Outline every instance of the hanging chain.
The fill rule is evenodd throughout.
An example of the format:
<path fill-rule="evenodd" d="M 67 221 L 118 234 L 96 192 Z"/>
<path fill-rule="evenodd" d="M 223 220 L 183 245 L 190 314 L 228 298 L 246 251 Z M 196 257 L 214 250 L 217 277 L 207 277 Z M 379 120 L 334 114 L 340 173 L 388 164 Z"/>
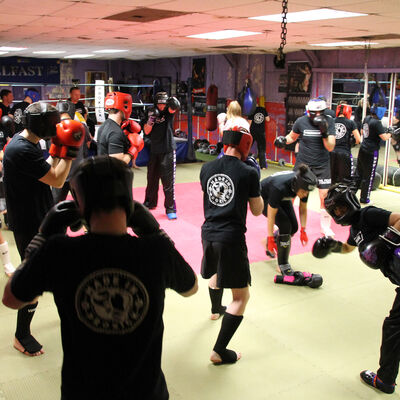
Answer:
<path fill-rule="evenodd" d="M 289 0 L 282 0 L 282 13 L 281 32 L 281 36 L 280 34 L 281 40 L 280 47 L 279 47 L 277 56 L 279 60 L 283 58 L 283 51 L 285 44 L 286 46 L 287 25 L 288 2 L 288 1 Z"/>

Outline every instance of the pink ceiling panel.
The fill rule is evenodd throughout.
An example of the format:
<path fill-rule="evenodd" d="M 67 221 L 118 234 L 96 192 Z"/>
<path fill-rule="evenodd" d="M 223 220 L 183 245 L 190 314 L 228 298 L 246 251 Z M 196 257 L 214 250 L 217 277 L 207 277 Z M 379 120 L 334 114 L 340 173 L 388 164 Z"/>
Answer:
<path fill-rule="evenodd" d="M 84 2 L 71 3 L 72 5 L 66 8 L 61 11 L 55 12 L 52 15 L 56 17 L 72 17 L 76 16 L 93 19 L 99 18 L 103 18 L 111 15 L 120 13 L 128 11 L 134 7 L 126 6 L 119 6 L 117 1 L 111 3 L 110 1 L 111 5 L 103 5 L 100 7 L 96 4 L 92 4 Z"/>
<path fill-rule="evenodd" d="M 20 15 L 36 16 L 45 15 L 51 15 L 51 14 L 71 6 L 71 1 L 53 0 L 22 1 L 8 0 L 3 0 L 1 3 L 1 14 L 7 13 L 11 14 Z"/>

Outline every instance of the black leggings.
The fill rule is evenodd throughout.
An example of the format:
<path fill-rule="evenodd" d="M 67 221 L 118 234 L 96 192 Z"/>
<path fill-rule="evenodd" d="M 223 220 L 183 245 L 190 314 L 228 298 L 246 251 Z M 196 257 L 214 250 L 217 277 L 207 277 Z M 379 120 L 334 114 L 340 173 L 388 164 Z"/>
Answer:
<path fill-rule="evenodd" d="M 351 152 L 337 151 L 331 151 L 330 154 L 331 181 L 332 185 L 340 182 L 344 182 L 344 180 L 349 181 L 352 179 L 353 159 Z"/>
<path fill-rule="evenodd" d="M 288 200 L 288 201 L 284 200 L 279 204 L 277 213 L 275 219 L 275 224 L 279 227 L 279 235 L 288 234 L 292 236 L 298 231 L 298 224 L 296 216 L 294 210 L 292 201 Z M 265 208 L 263 213 L 267 218 L 268 199 L 264 199 Z"/>
<path fill-rule="evenodd" d="M 365 203 L 369 202 L 370 194 L 372 190 L 374 180 L 376 172 L 377 162 L 378 164 L 379 151 L 377 150 L 372 153 L 366 151 L 362 148 L 360 148 L 357 161 L 357 170 L 356 175 L 357 183 L 357 187 L 361 189 L 360 200 L 361 202 Z"/>

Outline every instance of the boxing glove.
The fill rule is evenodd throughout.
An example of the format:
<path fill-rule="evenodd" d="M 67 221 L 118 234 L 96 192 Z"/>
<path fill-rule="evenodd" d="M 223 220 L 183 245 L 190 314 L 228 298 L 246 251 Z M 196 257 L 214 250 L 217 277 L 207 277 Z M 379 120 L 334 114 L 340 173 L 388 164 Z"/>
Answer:
<path fill-rule="evenodd" d="M 323 281 L 322 276 L 318 274 L 312 274 L 308 272 L 295 271 L 293 275 L 276 275 L 274 278 L 274 282 L 278 284 L 285 284 L 297 286 L 308 286 L 312 288 L 317 288 L 322 285 Z"/>
<path fill-rule="evenodd" d="M 321 133 L 321 135 L 323 138 L 327 138 L 328 136 L 328 130 L 329 126 L 327 118 L 323 115 L 318 115 L 314 118 L 313 122 L 315 126 L 317 126 Z"/>
<path fill-rule="evenodd" d="M 147 109 L 147 120 L 146 124 L 150 126 L 153 126 L 157 119 L 158 118 L 160 117 L 160 113 L 158 109 L 159 108 L 151 107 Z"/>
<path fill-rule="evenodd" d="M 308 242 L 308 237 L 304 227 L 302 227 L 300 231 L 300 240 L 303 246 L 305 246 Z"/>
<path fill-rule="evenodd" d="M 325 257 L 332 252 L 336 252 L 339 253 L 341 252 L 343 243 L 339 241 L 334 240 L 333 238 L 324 236 L 316 240 L 313 246 L 312 251 L 313 256 L 317 258 L 323 258 Z"/>
<path fill-rule="evenodd" d="M 267 248 L 266 253 L 269 257 L 274 258 L 277 253 L 277 247 L 274 236 L 268 236 L 267 239 Z"/>
<path fill-rule="evenodd" d="M 258 178 L 260 179 L 261 172 L 260 171 L 260 167 L 256 159 L 252 156 L 248 156 L 246 160 L 244 162 L 248 165 L 256 169 L 256 170 L 258 174 Z"/>
<path fill-rule="evenodd" d="M 1 117 L 1 126 L 6 137 L 12 138 L 14 136 L 15 132 L 15 126 L 13 118 L 10 117 L 6 115 L 6 116 Z"/>
<path fill-rule="evenodd" d="M 131 133 L 127 135 L 127 137 L 130 146 L 128 150 L 128 154 L 130 154 L 134 160 L 137 158 L 138 153 L 142 150 L 144 146 L 144 142 L 142 137 L 139 134 L 135 133 Z"/>
<path fill-rule="evenodd" d="M 126 120 L 121 124 L 121 128 L 127 137 L 129 134 L 136 133 L 140 133 L 141 131 L 141 127 L 136 121 L 132 120 Z"/>
<path fill-rule="evenodd" d="M 179 100 L 175 97 L 172 96 L 167 99 L 167 103 L 166 104 L 169 109 L 173 111 L 176 111 L 180 109 L 180 104 Z"/>
<path fill-rule="evenodd" d="M 77 156 L 79 149 L 83 143 L 85 136 L 85 131 L 83 125 L 79 122 L 74 120 L 66 119 L 57 124 L 57 131 L 56 136 L 52 138 L 52 144 L 50 148 L 49 152 L 52 157 L 57 157 L 70 160 L 75 159 Z"/>
<path fill-rule="evenodd" d="M 274 142 L 274 146 L 278 148 L 284 148 L 286 146 L 287 140 L 285 136 L 278 136 L 275 140 Z"/>
<path fill-rule="evenodd" d="M 67 229 L 69 226 L 73 226 L 74 230 L 78 230 L 81 226 L 82 222 L 82 217 L 74 201 L 66 200 L 55 205 L 50 209 L 44 218 L 39 228 L 39 232 L 30 242 L 25 251 L 25 258 L 29 257 L 33 254 L 45 243 L 46 239 L 56 234 L 66 234 Z"/>

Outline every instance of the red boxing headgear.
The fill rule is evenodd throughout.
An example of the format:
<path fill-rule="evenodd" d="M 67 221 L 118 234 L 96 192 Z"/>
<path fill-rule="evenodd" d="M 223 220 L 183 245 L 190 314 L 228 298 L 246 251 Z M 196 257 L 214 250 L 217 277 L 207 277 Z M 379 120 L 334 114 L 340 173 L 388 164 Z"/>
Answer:
<path fill-rule="evenodd" d="M 124 115 L 125 119 L 127 119 L 130 117 L 132 110 L 132 98 L 130 94 L 119 92 L 110 92 L 106 94 L 105 103 L 105 110 L 116 109 L 122 111 Z"/>
<path fill-rule="evenodd" d="M 348 119 L 350 119 L 352 114 L 352 108 L 350 105 L 346 104 L 341 104 L 337 106 L 336 112 L 336 116 L 338 116 L 341 114 L 342 114 Z"/>
<path fill-rule="evenodd" d="M 239 126 L 235 126 L 228 130 L 224 131 L 222 140 L 224 147 L 224 154 L 229 146 L 235 147 L 240 153 L 242 161 L 246 160 L 249 154 L 253 141 L 251 134 L 244 128 Z"/>

